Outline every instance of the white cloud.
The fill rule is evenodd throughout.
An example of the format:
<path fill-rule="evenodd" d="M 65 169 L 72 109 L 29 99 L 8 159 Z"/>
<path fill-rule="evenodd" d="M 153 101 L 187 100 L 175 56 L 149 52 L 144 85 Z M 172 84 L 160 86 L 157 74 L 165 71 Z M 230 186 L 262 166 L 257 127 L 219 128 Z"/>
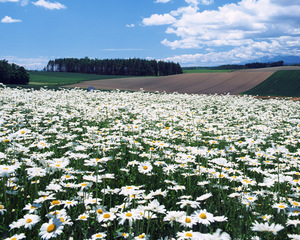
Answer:
<path fill-rule="evenodd" d="M 133 28 L 131 27 L 135 27 L 135 24 L 126 24 L 126 27 Z"/>
<path fill-rule="evenodd" d="M 52 10 L 57 9 L 57 10 L 61 9 L 65 9 L 66 7 L 66 6 L 60 3 L 56 2 L 51 2 L 43 0 L 39 0 L 36 2 L 32 2 L 35 6 L 44 7 L 44 8 Z"/>
<path fill-rule="evenodd" d="M 12 19 L 11 17 L 7 16 L 5 16 L 1 21 L 1 23 L 11 23 L 22 22 L 22 20 L 16 19 Z"/>
<path fill-rule="evenodd" d="M 253 43 L 243 46 L 237 47 L 227 51 L 221 51 L 217 52 L 216 49 L 208 48 L 205 53 L 187 54 L 178 55 L 173 57 L 166 58 L 165 61 L 171 61 L 178 62 L 183 65 L 192 65 L 213 66 L 231 63 L 239 63 L 247 61 L 256 60 L 263 57 L 267 56 L 271 57 L 280 56 L 300 56 L 300 36 L 296 39 L 291 37 L 281 37 L 275 40 L 251 42 Z M 292 45 L 295 48 L 291 48 Z"/>
<path fill-rule="evenodd" d="M 195 38 L 191 37 L 192 38 L 187 38 L 180 40 L 176 40 L 172 42 L 167 40 L 168 39 L 164 39 L 161 43 L 166 46 L 171 47 L 171 49 L 181 48 L 184 49 L 188 49 L 192 48 L 195 49 L 200 48 L 199 43 Z"/>
<path fill-rule="evenodd" d="M 29 1 L 30 0 L 21 0 L 21 6 L 25 6 L 28 5 Z"/>
<path fill-rule="evenodd" d="M 143 22 L 144 25 L 162 25 L 171 24 L 177 21 L 176 20 L 173 16 L 172 16 L 169 14 L 164 14 L 162 15 L 158 14 L 154 14 L 150 16 L 152 17 L 146 18 L 144 18 L 142 22 Z"/>
<path fill-rule="evenodd" d="M 214 52 L 210 53 L 203 52 L 199 54 L 175 56 L 186 62 L 188 58 L 204 61 L 220 62 L 224 60 L 241 61 L 246 60 L 246 56 L 250 59 L 255 59 L 261 55 L 280 54 L 284 55 L 299 54 L 300 16 L 300 9 L 299 0 L 241 0 L 237 3 L 225 4 L 219 7 L 215 10 L 203 10 L 199 8 L 199 4 L 212 4 L 213 0 L 185 0 L 187 6 L 181 7 L 163 15 L 153 14 L 148 18 L 143 19 L 144 26 L 169 24 L 166 28 L 166 33 L 172 35 L 172 40 L 166 38 L 161 41 L 162 44 L 173 49 L 203 49 L 214 49 Z M 228 50 L 224 52 L 225 46 Z"/>
<path fill-rule="evenodd" d="M 14 56 L 0 56 L 0 59 L 4 59 L 8 61 L 10 63 L 14 63 L 20 66 L 22 66 L 26 68 L 24 69 L 31 70 L 41 70 L 45 67 L 46 67 L 48 62 L 50 59 L 54 59 L 54 57 L 46 57 L 28 58 L 22 58 Z"/>
<path fill-rule="evenodd" d="M 186 6 L 188 7 L 183 7 L 176 9 L 178 10 L 172 11 L 171 10 L 170 14 L 175 17 L 177 16 L 177 17 L 183 14 L 188 15 L 193 15 L 197 13 L 198 9 L 198 7 L 196 6 Z"/>
<path fill-rule="evenodd" d="M 2 1 L 2 3 L 9 2 L 20 2 L 21 4 L 21 6 L 26 6 L 29 2 L 29 0 L 21 0 L 21 3 L 20 0 L 0 0 L 0 4 Z"/>
<path fill-rule="evenodd" d="M 209 5 L 214 3 L 214 0 L 185 0 L 186 3 L 190 4 L 195 6 L 199 4 L 204 5 Z"/>
<path fill-rule="evenodd" d="M 155 3 L 166 3 L 172 1 L 170 0 L 156 0 Z"/>
<path fill-rule="evenodd" d="M 205 5 L 209 5 L 214 3 L 214 0 L 200 0 L 200 4 Z"/>
<path fill-rule="evenodd" d="M 0 2 L 4 3 L 7 2 L 18 2 L 20 0 L 0 0 Z"/>

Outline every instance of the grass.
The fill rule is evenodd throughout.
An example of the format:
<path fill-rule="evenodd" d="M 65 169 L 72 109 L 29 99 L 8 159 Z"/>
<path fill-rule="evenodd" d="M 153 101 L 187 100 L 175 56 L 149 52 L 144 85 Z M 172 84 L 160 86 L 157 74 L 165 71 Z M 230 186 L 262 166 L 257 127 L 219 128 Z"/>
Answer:
<path fill-rule="evenodd" d="M 48 84 L 57 84 L 61 85 L 70 84 L 76 83 L 84 81 L 99 80 L 108 79 L 129 77 L 130 76 L 111 75 L 107 75 L 87 74 L 78 73 L 58 72 L 29 72 L 30 74 L 30 83 L 33 84 L 41 84 L 39 83 Z"/>
<path fill-rule="evenodd" d="M 250 95 L 271 96 L 278 96 L 295 97 L 299 97 L 300 95 L 300 71 L 298 70 L 281 70 L 283 71 L 278 71 L 273 74 L 267 79 L 258 85 L 251 89 L 243 93 L 246 94 Z"/>
<path fill-rule="evenodd" d="M 29 72 L 30 76 L 30 81 L 28 85 L 22 85 L 22 87 L 29 88 L 40 89 L 38 88 L 46 86 L 49 88 L 53 89 L 57 89 L 61 87 L 62 86 L 67 85 L 74 84 L 85 81 L 98 80 L 117 78 L 122 78 L 129 77 L 129 76 L 112 75 L 108 75 L 86 74 L 78 73 L 56 72 L 43 72 L 31 71 Z M 9 85 L 9 87 L 13 87 L 13 85 Z"/>

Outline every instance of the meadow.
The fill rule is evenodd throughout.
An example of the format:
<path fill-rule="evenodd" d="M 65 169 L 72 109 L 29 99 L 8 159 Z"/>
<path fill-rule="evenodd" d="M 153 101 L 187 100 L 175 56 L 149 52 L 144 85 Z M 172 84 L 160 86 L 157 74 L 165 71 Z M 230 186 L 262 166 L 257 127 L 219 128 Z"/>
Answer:
<path fill-rule="evenodd" d="M 0 90 L 0 215 L 0 239 L 201 239 L 299 239 L 300 189 L 299 181 L 300 139 L 300 103 L 283 99 L 260 100 L 249 96 L 215 95 L 199 95 L 135 92 L 105 91 L 89 91 L 78 89 L 64 89 L 60 90 L 11 88 L 2 86 Z"/>
<path fill-rule="evenodd" d="M 28 85 L 18 85 L 24 88 L 31 88 L 39 90 L 42 87 L 47 87 L 50 89 L 58 90 L 61 87 L 65 85 L 74 84 L 87 81 L 109 79 L 124 78 L 129 76 L 115 75 L 103 75 L 93 74 L 77 73 L 59 72 L 55 72 L 33 71 L 29 71 L 30 79 L 30 81 Z M 7 85 L 10 87 L 17 87 L 14 85 Z"/>

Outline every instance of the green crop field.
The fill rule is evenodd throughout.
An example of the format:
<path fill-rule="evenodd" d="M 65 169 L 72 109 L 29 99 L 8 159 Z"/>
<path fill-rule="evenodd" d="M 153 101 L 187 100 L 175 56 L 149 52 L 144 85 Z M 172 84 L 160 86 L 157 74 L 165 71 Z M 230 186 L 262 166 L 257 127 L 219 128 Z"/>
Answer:
<path fill-rule="evenodd" d="M 66 85 L 74 84 L 85 81 L 98 80 L 110 79 L 117 78 L 122 78 L 129 77 L 131 76 L 109 75 L 86 74 L 78 73 L 56 72 L 47 72 L 29 71 L 30 77 L 30 81 L 28 85 L 20 85 L 22 87 L 25 88 L 30 88 L 39 89 L 46 86 L 50 89 L 58 89 L 63 86 Z M 18 85 L 7 84 L 8 87 L 14 88 L 18 86 Z"/>
<path fill-rule="evenodd" d="M 30 73 L 29 71 L 30 77 L 30 85 L 64 85 L 73 84 L 84 81 L 96 80 L 107 79 L 118 78 L 122 78 L 126 76 L 108 75 L 86 74 L 78 73 L 56 72 L 35 72 L 31 71 Z"/>
<path fill-rule="evenodd" d="M 286 70 L 282 71 L 278 71 L 273 74 L 267 79 L 260 84 L 253 88 L 243 93 L 246 94 L 250 95 L 271 96 L 280 96 L 295 97 L 299 97 L 300 95 L 300 71 L 298 70 Z"/>

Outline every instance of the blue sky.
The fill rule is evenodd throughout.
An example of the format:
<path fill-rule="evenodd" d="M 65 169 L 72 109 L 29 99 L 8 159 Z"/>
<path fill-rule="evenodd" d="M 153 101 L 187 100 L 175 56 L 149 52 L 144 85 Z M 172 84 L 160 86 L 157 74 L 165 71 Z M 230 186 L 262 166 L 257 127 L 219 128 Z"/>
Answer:
<path fill-rule="evenodd" d="M 272 57 L 285 55 L 290 56 L 300 56 L 300 0 L 294 0 L 128 0 L 0 0 L 0 59 L 4 59 L 24 66 L 28 69 L 42 69 L 50 59 L 71 57 L 80 58 L 85 57 L 102 59 L 107 58 L 138 58 L 164 60 L 178 62 L 183 66 L 214 66 L 222 64 L 231 64 L 254 60 L 266 56 Z"/>

